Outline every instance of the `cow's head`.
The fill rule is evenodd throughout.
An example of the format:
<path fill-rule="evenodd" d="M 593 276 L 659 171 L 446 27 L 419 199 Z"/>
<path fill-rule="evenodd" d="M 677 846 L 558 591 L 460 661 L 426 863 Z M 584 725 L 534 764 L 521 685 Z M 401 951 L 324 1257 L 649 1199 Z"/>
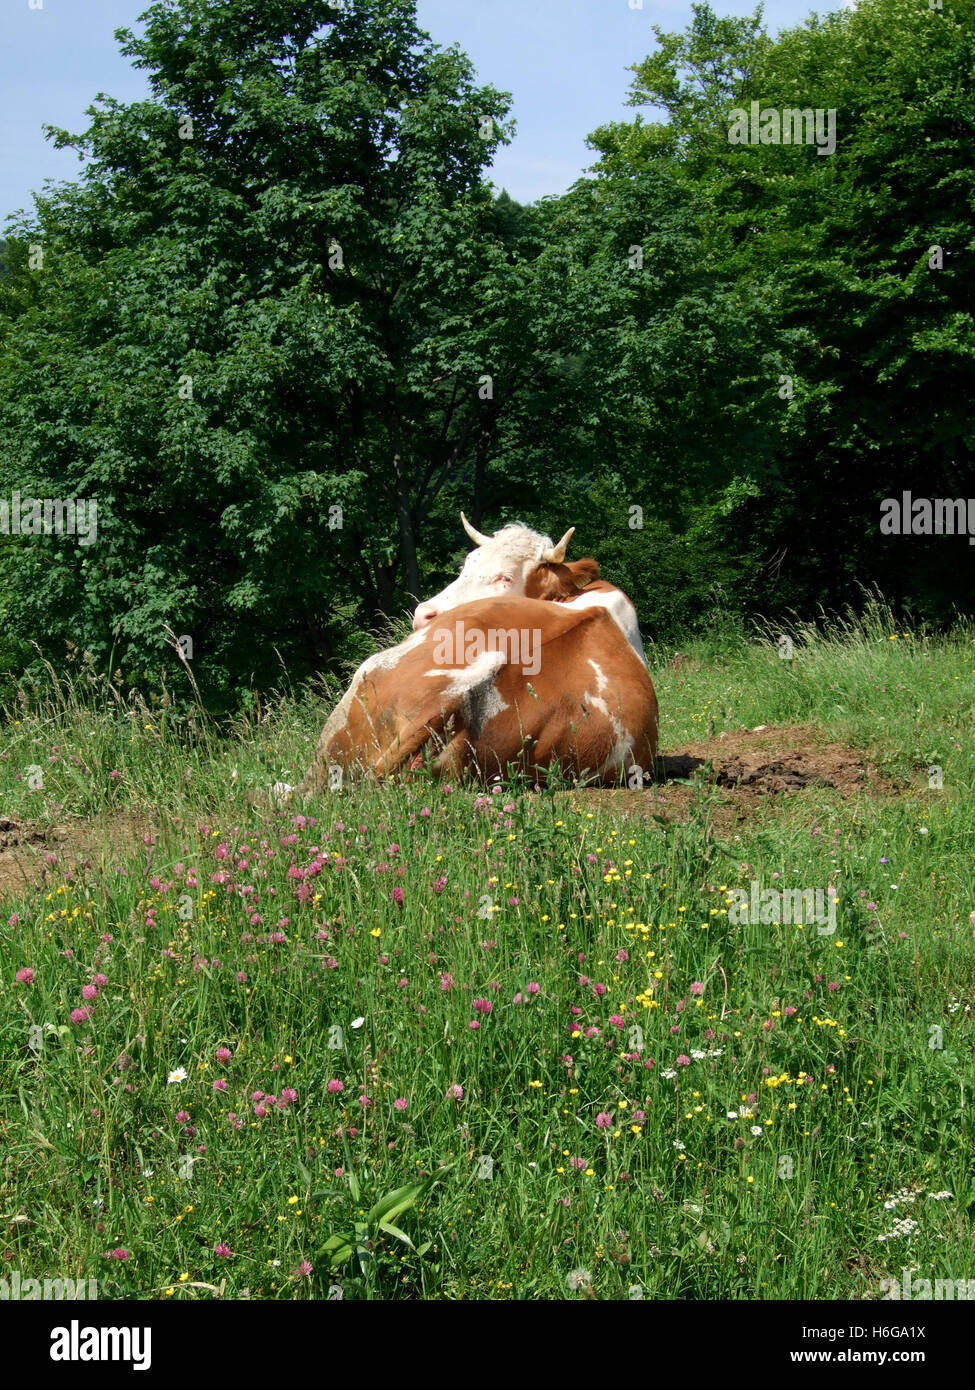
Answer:
<path fill-rule="evenodd" d="M 599 574 L 595 560 L 584 560 L 572 565 L 564 564 L 564 557 L 575 528 L 570 528 L 558 543 L 518 523 L 509 524 L 492 537 L 476 531 L 461 512 L 464 528 L 476 547 L 467 557 L 458 578 L 431 599 L 418 605 L 413 616 L 413 627 L 416 631 L 452 608 L 479 599 L 506 595 L 558 600 L 577 592 Z"/>

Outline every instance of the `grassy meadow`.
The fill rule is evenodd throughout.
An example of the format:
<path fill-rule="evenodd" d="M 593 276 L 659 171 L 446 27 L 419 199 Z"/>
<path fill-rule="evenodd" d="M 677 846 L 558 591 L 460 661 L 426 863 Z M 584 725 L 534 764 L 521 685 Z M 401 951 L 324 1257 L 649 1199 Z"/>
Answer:
<path fill-rule="evenodd" d="M 714 826 L 715 788 L 700 776 L 681 819 L 666 821 L 650 802 L 631 816 L 603 810 L 590 794 L 408 782 L 276 804 L 267 789 L 306 770 L 328 703 L 289 692 L 229 728 L 140 699 L 78 663 L 12 703 L 0 728 L 0 815 L 23 833 L 24 875 L 4 879 L 0 915 L 0 1177 L 6 1266 L 28 1277 L 97 1278 L 101 1299 L 878 1299 L 884 1279 L 973 1277 L 972 1008 L 975 1001 L 975 651 L 968 626 L 940 638 L 898 630 L 875 603 L 864 618 L 795 631 L 793 661 L 781 660 L 774 640 L 719 626 L 670 665 L 671 652 L 648 652 L 662 711 L 661 751 L 755 725 L 808 725 L 877 764 L 885 789 L 853 797 L 824 786 L 767 798 L 731 831 Z M 835 888 L 837 929 L 732 920 L 730 889 Z"/>

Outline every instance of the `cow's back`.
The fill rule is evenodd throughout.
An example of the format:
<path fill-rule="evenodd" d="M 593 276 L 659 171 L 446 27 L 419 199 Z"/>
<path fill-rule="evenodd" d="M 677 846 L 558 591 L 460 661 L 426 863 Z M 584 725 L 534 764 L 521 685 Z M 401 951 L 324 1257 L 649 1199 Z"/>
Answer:
<path fill-rule="evenodd" d="M 325 784 L 329 764 L 379 777 L 415 765 L 427 754 L 434 774 L 495 776 L 516 768 L 538 777 L 555 762 L 564 770 L 610 782 L 634 766 L 651 769 L 657 742 L 657 701 L 647 670 L 607 609 L 514 597 L 480 599 L 453 609 L 394 648 L 363 663 L 324 731 L 312 769 L 301 788 L 306 792 Z M 532 659 L 510 660 L 510 650 L 491 650 L 488 637 L 490 633 L 528 633 Z"/>

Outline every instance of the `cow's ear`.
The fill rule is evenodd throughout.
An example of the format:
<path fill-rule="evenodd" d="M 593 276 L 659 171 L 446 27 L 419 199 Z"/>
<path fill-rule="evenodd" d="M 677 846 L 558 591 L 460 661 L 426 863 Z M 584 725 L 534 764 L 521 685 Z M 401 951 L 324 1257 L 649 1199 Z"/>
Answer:
<path fill-rule="evenodd" d="M 577 589 L 582 589 L 599 576 L 599 567 L 598 562 L 591 558 L 587 558 L 572 563 L 569 567 L 572 573 L 573 581 Z"/>

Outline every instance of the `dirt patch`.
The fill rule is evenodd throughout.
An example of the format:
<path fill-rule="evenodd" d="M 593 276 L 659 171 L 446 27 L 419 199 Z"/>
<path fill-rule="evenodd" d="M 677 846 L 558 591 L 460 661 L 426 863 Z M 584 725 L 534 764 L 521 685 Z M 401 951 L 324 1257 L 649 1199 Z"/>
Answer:
<path fill-rule="evenodd" d="M 653 784 L 640 789 L 591 788 L 564 794 L 591 809 L 600 808 L 618 814 L 647 818 L 656 816 L 667 822 L 687 819 L 704 786 L 712 788 L 711 820 L 716 829 L 726 831 L 781 801 L 782 795 L 799 794 L 809 789 L 831 789 L 843 799 L 858 795 L 891 796 L 900 789 L 882 777 L 876 766 L 850 746 L 830 741 L 817 726 L 763 726 L 752 730 L 727 731 L 658 757 Z"/>
<path fill-rule="evenodd" d="M 0 898 L 35 890 L 44 885 L 47 876 L 63 882 L 65 874 L 84 866 L 89 868 L 126 855 L 147 834 L 154 832 L 146 817 L 131 813 L 124 813 L 113 817 L 101 816 L 97 822 L 77 820 L 42 826 L 0 816 Z M 45 856 L 56 855 L 56 862 L 48 866 Z"/>

